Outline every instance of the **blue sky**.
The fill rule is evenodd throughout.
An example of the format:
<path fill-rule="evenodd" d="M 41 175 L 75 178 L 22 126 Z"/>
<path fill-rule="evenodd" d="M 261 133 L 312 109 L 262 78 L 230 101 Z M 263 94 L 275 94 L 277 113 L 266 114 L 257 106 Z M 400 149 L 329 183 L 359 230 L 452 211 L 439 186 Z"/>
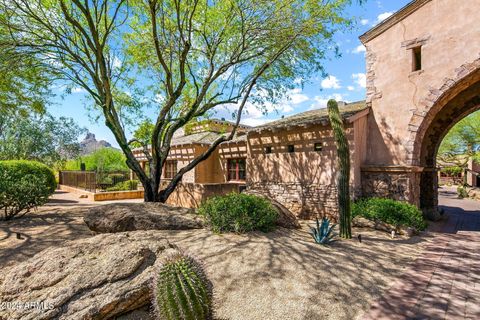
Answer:
<path fill-rule="evenodd" d="M 356 5 L 351 7 L 349 14 L 357 18 L 358 24 L 356 29 L 347 34 L 338 34 L 335 39 L 340 49 L 342 56 L 339 58 L 325 61 L 325 69 L 330 76 L 327 78 L 315 77 L 302 89 L 298 88 L 289 93 L 290 99 L 275 106 L 275 110 L 265 115 L 250 105 L 247 109 L 248 113 L 243 116 L 243 123 L 255 126 L 278 118 L 284 115 L 286 116 L 308 110 L 325 107 L 328 99 L 333 98 L 343 101 L 356 101 L 365 99 L 365 51 L 358 38 L 362 34 L 407 4 L 410 0 L 369 0 L 365 5 L 361 6 Z M 60 97 L 61 92 L 57 92 L 59 95 L 48 109 L 53 115 L 72 117 L 80 125 L 96 135 L 97 139 L 105 140 L 116 146 L 116 142 L 112 134 L 101 119 L 96 122 L 86 108 L 87 100 L 83 91 L 74 89 L 71 94 Z"/>

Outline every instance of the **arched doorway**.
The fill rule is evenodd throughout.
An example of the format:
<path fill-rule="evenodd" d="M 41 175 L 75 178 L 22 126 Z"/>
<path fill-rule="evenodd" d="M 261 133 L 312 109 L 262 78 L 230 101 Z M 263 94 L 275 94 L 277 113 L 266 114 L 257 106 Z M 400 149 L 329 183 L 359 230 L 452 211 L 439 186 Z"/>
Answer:
<path fill-rule="evenodd" d="M 411 138 L 410 142 L 413 146 L 411 157 L 411 164 L 424 168 L 419 178 L 419 199 L 420 206 L 426 215 L 430 218 L 435 218 L 438 214 L 438 178 L 436 166 L 436 160 L 437 152 L 441 142 L 450 129 L 459 121 L 470 114 L 480 109 L 480 67 L 477 60 L 474 64 L 469 64 L 467 69 L 459 70 L 457 79 L 447 79 L 442 88 L 430 90 L 431 96 L 426 98 L 428 108 L 422 112 L 419 112 L 411 119 L 419 124 L 412 125 Z M 418 115 L 421 115 L 420 120 Z"/>

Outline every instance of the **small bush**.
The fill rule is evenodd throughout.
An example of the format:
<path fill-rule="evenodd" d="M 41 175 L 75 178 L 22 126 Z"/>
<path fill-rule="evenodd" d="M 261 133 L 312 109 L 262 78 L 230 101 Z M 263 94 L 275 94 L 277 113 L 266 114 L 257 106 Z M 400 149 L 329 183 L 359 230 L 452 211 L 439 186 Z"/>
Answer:
<path fill-rule="evenodd" d="M 37 162 L 31 161 L 25 161 L 0 161 L 0 211 L 1 213 L 0 220 L 8 220 L 13 218 L 18 215 L 27 213 L 32 209 L 38 206 L 45 204 L 51 194 L 53 194 L 56 188 L 56 183 L 53 171 L 47 166 Z"/>
<path fill-rule="evenodd" d="M 202 204 L 198 212 L 205 217 L 207 223 L 214 232 L 233 232 L 242 233 L 257 230 L 265 232 L 271 231 L 274 227 L 278 216 L 277 212 L 268 200 L 257 196 L 237 193 L 232 193 L 227 195 L 212 197 Z"/>
<path fill-rule="evenodd" d="M 352 217 L 360 216 L 373 221 L 377 221 L 377 220 L 399 227 L 401 226 L 406 227 L 412 227 L 418 230 L 424 230 L 427 226 L 421 211 L 417 207 L 407 203 L 390 199 L 374 198 L 370 198 L 366 199 L 362 199 L 352 204 Z"/>
<path fill-rule="evenodd" d="M 121 182 L 120 182 L 115 185 L 115 186 L 107 188 L 106 190 L 109 191 L 122 191 L 137 190 L 138 185 L 138 181 L 136 180 L 129 180 Z"/>
<path fill-rule="evenodd" d="M 462 199 L 464 198 L 468 198 L 468 192 L 466 188 L 462 186 L 459 186 L 457 189 L 458 198 Z"/>

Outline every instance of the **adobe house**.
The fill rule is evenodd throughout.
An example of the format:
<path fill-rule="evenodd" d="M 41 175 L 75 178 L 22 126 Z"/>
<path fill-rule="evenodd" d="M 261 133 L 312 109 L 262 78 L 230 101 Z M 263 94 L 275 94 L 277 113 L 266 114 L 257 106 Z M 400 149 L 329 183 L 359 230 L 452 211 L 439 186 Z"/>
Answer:
<path fill-rule="evenodd" d="M 282 204 L 293 213 L 303 218 L 327 215 L 335 217 L 338 210 L 336 180 L 336 148 L 332 130 L 329 122 L 327 109 L 319 109 L 301 113 L 250 129 L 247 136 L 248 145 L 247 168 L 247 187 L 249 191 L 266 195 Z M 369 110 L 364 101 L 348 104 L 340 103 L 339 108 L 343 118 L 351 152 L 351 179 L 352 193 L 358 196 L 361 194 L 361 164 L 365 162 L 367 129 L 367 117 Z"/>
<path fill-rule="evenodd" d="M 195 207 L 210 196 L 244 190 L 265 195 L 279 202 L 296 215 L 303 217 L 309 217 L 326 214 L 334 217 L 337 213 L 335 180 L 336 168 L 336 149 L 326 109 L 320 109 L 297 114 L 265 125 L 253 128 L 242 126 L 232 141 L 222 143 L 212 155 L 185 175 L 182 181 L 168 200 L 171 205 Z M 198 124 L 191 124 L 172 139 L 172 148 L 161 178 L 168 180 L 181 168 L 208 148 L 220 135 L 230 133 L 233 127 L 231 123 L 219 120 L 205 120 Z M 368 109 L 364 101 L 350 104 L 340 103 L 340 110 L 345 123 L 350 145 L 352 166 L 351 181 L 353 189 L 358 196 L 361 192 L 360 166 L 365 160 Z M 141 150 L 133 151 L 145 169 L 146 161 Z"/>
<path fill-rule="evenodd" d="M 176 206 L 191 207 L 198 207 L 201 202 L 212 195 L 217 195 L 240 191 L 245 188 L 245 183 L 247 150 L 246 145 L 246 133 L 248 126 L 240 125 L 237 129 L 237 134 L 233 140 L 222 144 L 212 153 L 210 157 L 185 174 L 175 191 L 168 199 L 168 203 Z M 201 154 L 217 139 L 222 135 L 230 133 L 233 128 L 233 124 L 227 121 L 212 119 L 189 124 L 175 134 L 172 140 L 170 153 L 167 159 L 162 176 L 165 183 L 173 177 L 175 173 Z M 139 147 L 133 151 L 143 168 L 148 171 L 147 160 Z"/>
<path fill-rule="evenodd" d="M 480 163 L 477 162 L 473 160 L 470 160 L 468 164 L 466 175 L 466 184 L 472 187 L 480 188 Z"/>
<path fill-rule="evenodd" d="M 422 208 L 427 215 L 433 218 L 437 216 L 438 198 L 437 194 L 438 180 L 436 156 L 439 145 L 446 134 L 458 121 L 480 108 L 480 35 L 478 24 L 480 17 L 480 1 L 436 0 L 415 0 L 360 37 L 366 48 L 367 76 L 367 104 L 371 109 L 368 119 L 368 137 L 366 162 L 362 167 L 362 187 L 364 195 L 388 197 L 408 201 Z"/>

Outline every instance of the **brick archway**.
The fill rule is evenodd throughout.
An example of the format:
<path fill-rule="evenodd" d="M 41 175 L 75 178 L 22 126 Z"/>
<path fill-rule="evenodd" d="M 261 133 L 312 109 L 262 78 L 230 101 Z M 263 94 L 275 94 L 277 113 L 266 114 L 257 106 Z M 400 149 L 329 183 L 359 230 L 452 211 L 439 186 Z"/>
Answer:
<path fill-rule="evenodd" d="M 455 76 L 445 79 L 443 84 L 439 89 L 431 88 L 427 97 L 421 100 L 420 107 L 415 110 L 409 124 L 408 159 L 412 166 L 418 166 L 423 168 L 419 178 L 419 204 L 426 214 L 434 218 L 437 213 L 438 199 L 437 191 L 438 185 L 438 180 L 436 168 L 436 156 L 440 143 L 451 128 L 459 121 L 471 113 L 480 109 L 480 58 L 471 63 L 465 64 L 455 70 Z"/>
<path fill-rule="evenodd" d="M 408 126 L 409 135 L 407 143 L 408 160 L 410 165 L 414 166 L 425 165 L 421 159 L 422 153 L 422 147 L 424 147 L 424 140 L 428 130 L 437 119 L 438 122 L 438 115 L 448 104 L 452 105 L 452 100 L 459 96 L 464 91 L 476 83 L 480 82 L 480 57 L 473 62 L 465 64 L 454 70 L 451 76 L 444 79 L 443 84 L 438 88 L 430 88 L 428 95 L 421 100 L 419 106 L 414 110 Z M 444 127 L 442 139 L 452 126 L 462 118 L 474 111 L 472 106 L 466 108 L 472 110 L 465 110 L 464 105 L 457 110 L 455 119 L 451 119 L 446 124 L 448 128 Z"/>

